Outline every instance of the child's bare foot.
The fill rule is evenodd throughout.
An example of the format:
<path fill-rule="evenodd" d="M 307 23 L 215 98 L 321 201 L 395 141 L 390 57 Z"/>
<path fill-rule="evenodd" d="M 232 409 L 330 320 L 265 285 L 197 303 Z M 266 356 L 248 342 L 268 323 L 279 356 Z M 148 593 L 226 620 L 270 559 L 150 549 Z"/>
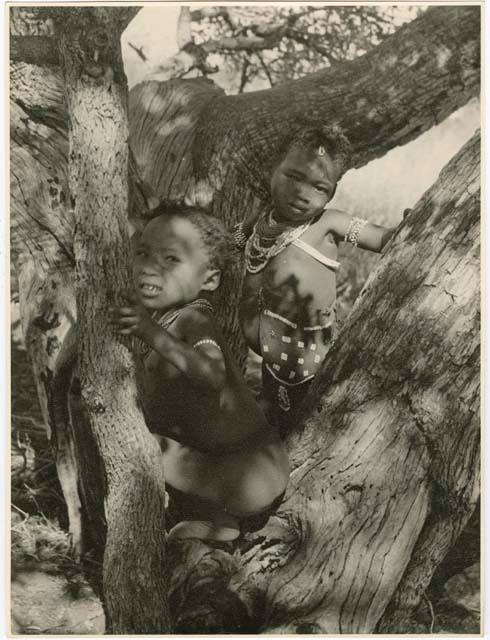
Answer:
<path fill-rule="evenodd" d="M 233 519 L 230 518 L 230 522 L 225 523 L 206 521 L 183 521 L 174 526 L 170 531 L 167 537 L 168 542 L 178 539 L 188 539 L 195 538 L 203 540 L 213 540 L 223 542 L 227 542 L 232 541 L 239 537 L 240 533 L 238 522 L 232 522 Z"/>

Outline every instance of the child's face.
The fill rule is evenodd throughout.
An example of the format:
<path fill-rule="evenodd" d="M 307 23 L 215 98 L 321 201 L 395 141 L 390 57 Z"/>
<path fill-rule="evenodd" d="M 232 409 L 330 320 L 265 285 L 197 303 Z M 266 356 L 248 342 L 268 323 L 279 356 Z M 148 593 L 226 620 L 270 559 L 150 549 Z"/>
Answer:
<path fill-rule="evenodd" d="M 273 171 L 271 179 L 271 193 L 274 206 L 276 219 L 286 222 L 297 224 L 301 224 L 310 220 L 320 212 L 331 198 L 340 175 L 340 170 L 328 154 L 320 156 L 316 150 L 299 147 L 292 147 Z"/>
<path fill-rule="evenodd" d="M 200 291 L 206 288 L 206 283 L 211 272 L 209 265 L 209 256 L 202 242 L 199 232 L 191 222 L 180 216 L 161 216 L 149 222 L 143 231 L 134 253 L 133 268 L 134 285 L 144 307 L 151 310 L 164 310 L 187 303 L 199 297 Z"/>

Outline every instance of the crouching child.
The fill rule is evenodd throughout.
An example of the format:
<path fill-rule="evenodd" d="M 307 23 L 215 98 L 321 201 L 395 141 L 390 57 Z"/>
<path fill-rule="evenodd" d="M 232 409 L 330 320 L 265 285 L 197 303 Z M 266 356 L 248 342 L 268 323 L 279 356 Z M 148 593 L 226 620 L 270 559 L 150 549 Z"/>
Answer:
<path fill-rule="evenodd" d="M 168 517 L 170 526 L 169 539 L 195 538 L 231 541 L 244 532 L 262 528 L 282 500 L 289 476 L 288 456 L 276 429 L 267 422 L 229 349 L 217 324 L 211 301 L 213 292 L 219 287 L 222 273 L 232 252 L 233 242 L 220 221 L 197 208 L 178 205 L 163 205 L 154 210 L 155 217 L 146 225 L 134 246 L 133 274 L 135 291 L 126 305 L 113 310 L 113 324 L 120 334 L 137 336 L 140 340 L 145 374 L 145 415 L 149 428 L 160 441 L 167 489 L 170 497 Z"/>

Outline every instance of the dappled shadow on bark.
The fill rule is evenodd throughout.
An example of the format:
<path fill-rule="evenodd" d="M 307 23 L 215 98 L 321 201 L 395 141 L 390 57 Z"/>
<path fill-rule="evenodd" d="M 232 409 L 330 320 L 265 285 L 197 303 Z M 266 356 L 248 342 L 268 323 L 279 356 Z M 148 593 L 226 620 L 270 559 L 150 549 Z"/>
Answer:
<path fill-rule="evenodd" d="M 37 397 L 30 361 L 24 348 L 15 340 L 11 340 L 11 408 L 12 426 L 11 475 L 12 479 L 11 496 L 13 505 L 29 514 L 44 514 L 47 518 L 59 520 L 63 528 L 67 528 L 68 524 L 66 508 L 57 475 L 53 452 L 48 439 Z M 12 332 L 17 331 L 14 325 Z"/>
<path fill-rule="evenodd" d="M 452 547 L 444 560 L 437 568 L 434 574 L 428 590 L 429 595 L 432 600 L 437 601 L 445 597 L 444 585 L 455 575 L 464 571 L 479 561 L 480 557 L 480 508 L 480 499 L 478 499 L 475 509 L 466 526 Z"/>
<path fill-rule="evenodd" d="M 61 570 L 68 576 L 77 576 L 82 569 L 96 593 L 101 594 L 103 542 L 103 529 L 100 518 L 95 527 L 96 514 L 90 513 L 85 503 L 82 521 L 85 552 L 82 557 L 80 566 L 71 555 L 70 538 L 67 533 L 68 523 L 67 509 L 56 470 L 55 453 L 49 440 L 40 409 L 30 360 L 21 342 L 19 321 L 12 325 L 11 354 L 11 439 L 11 479 L 12 523 L 15 528 L 24 518 L 27 528 L 25 535 L 34 536 L 35 554 L 31 557 L 25 555 L 26 543 L 21 536 L 16 544 L 13 571 L 31 567 Z M 94 445 L 87 447 L 92 469 L 95 464 Z M 71 397 L 72 411 L 74 408 L 74 399 L 79 398 L 76 389 L 72 389 Z M 62 529 L 57 534 L 57 522 Z"/>

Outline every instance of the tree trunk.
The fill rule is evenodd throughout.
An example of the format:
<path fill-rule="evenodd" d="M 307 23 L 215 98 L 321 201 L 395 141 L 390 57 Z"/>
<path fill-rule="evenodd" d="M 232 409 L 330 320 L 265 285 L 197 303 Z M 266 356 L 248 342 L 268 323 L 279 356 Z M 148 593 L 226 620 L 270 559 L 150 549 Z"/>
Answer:
<path fill-rule="evenodd" d="M 76 267 L 78 323 L 78 357 L 81 392 L 89 423 L 103 467 L 104 486 L 97 486 L 99 500 L 103 500 L 107 525 L 103 569 L 103 587 L 108 631 L 114 633 L 154 633 L 168 630 L 168 608 L 166 602 L 166 588 L 164 506 L 165 502 L 164 479 L 159 446 L 149 433 L 136 401 L 135 366 L 128 348 L 115 338 L 107 319 L 109 305 L 122 302 L 121 294 L 129 280 L 128 242 L 126 228 L 128 200 L 127 91 L 120 52 L 121 12 L 110 8 L 87 9 L 59 9 L 55 14 L 70 123 L 69 138 L 69 185 L 76 225 L 73 242 Z M 82 467 L 82 477 L 88 486 L 93 481 Z"/>
<path fill-rule="evenodd" d="M 78 473 L 68 409 L 69 376 L 66 371 L 72 361 L 76 312 L 74 282 L 73 230 L 74 224 L 73 212 L 69 206 L 67 174 L 68 140 L 66 104 L 64 100 L 60 69 L 17 63 L 10 66 L 10 179 L 11 253 L 19 281 L 20 312 L 26 345 L 32 362 L 42 412 L 54 453 L 58 474 L 68 510 L 69 526 L 75 553 L 81 553 L 81 504 L 78 492 Z M 52 25 L 31 15 L 26 18 L 22 10 L 11 8 L 11 30 L 15 33 L 52 33 Z"/>
<path fill-rule="evenodd" d="M 171 599 L 179 630 L 287 633 L 372 633 L 382 617 L 382 631 L 403 632 L 403 624 L 427 587 L 435 569 L 465 525 L 475 507 L 479 491 L 479 210 L 480 148 L 477 134 L 442 172 L 438 181 L 423 197 L 392 240 L 325 361 L 305 404 L 311 408 L 299 430 L 288 441 L 294 466 L 284 504 L 264 529 L 249 538 L 233 555 L 216 550 L 210 554 L 202 543 L 189 543 L 183 548 L 171 579 Z M 201 587 L 202 575 L 209 577 L 205 590 Z"/>

